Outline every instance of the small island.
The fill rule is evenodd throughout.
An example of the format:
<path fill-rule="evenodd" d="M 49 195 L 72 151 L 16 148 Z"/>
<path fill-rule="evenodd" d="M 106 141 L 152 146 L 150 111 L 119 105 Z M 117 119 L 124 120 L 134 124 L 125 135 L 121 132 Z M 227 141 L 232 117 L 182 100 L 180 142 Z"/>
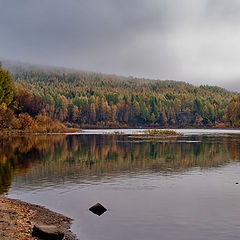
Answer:
<path fill-rule="evenodd" d="M 130 138 L 137 139 L 156 139 L 163 138 L 174 137 L 181 136 L 184 134 L 178 132 L 174 130 L 164 129 L 148 129 L 150 130 L 146 130 L 144 133 L 131 135 Z"/>

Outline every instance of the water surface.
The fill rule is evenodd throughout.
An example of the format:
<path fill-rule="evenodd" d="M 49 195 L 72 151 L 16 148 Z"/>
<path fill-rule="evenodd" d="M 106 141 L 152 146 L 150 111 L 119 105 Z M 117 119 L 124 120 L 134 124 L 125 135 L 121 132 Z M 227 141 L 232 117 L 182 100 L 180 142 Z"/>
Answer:
<path fill-rule="evenodd" d="M 0 193 L 8 196 L 44 206 L 74 219 L 72 230 L 82 240 L 118 240 L 127 239 L 131 240 L 184 239 L 239 239 L 240 233 L 240 185 L 234 184 L 240 181 L 240 136 L 238 131 L 214 131 L 184 130 L 186 135 L 169 139 L 142 140 L 129 138 L 128 134 L 137 130 L 127 130 L 125 135 L 118 136 L 98 134 L 102 131 L 89 134 L 89 130 L 85 134 L 73 135 L 31 135 L 19 137 L 5 137 L 0 139 Z M 98 202 L 102 203 L 108 210 L 100 217 L 91 213 L 88 208 Z"/>

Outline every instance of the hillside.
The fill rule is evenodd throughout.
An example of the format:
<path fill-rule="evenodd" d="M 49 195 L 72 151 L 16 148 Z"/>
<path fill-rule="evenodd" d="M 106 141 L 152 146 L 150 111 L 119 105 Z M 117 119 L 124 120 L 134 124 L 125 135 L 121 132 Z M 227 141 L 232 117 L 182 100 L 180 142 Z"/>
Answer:
<path fill-rule="evenodd" d="M 16 84 L 30 90 L 34 95 L 42 98 L 44 102 L 44 112 L 53 119 L 57 119 L 69 126 L 92 127 L 172 127 L 210 127 L 214 126 L 218 127 L 239 126 L 239 97 L 237 100 L 237 94 L 218 87 L 203 86 L 197 87 L 184 82 L 152 80 L 129 77 L 121 77 L 103 74 L 80 71 L 76 71 L 69 69 L 11 63 L 9 62 L 3 62 L 3 67 L 9 69 Z"/>

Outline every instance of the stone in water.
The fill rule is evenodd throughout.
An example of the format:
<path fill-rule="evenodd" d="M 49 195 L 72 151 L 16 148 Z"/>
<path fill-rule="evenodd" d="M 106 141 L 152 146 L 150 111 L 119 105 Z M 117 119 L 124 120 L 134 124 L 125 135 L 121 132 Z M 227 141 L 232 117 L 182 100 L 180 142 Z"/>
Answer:
<path fill-rule="evenodd" d="M 106 213 L 107 209 L 99 203 L 96 204 L 90 208 L 89 209 L 90 211 L 99 216 L 101 216 L 105 211 Z"/>

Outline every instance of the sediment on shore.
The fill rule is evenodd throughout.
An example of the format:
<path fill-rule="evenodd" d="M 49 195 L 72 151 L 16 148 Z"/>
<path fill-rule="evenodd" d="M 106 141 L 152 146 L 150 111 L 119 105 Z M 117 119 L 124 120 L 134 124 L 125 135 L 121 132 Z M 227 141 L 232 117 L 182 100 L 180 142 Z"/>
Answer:
<path fill-rule="evenodd" d="M 76 236 L 70 231 L 72 219 L 69 218 L 40 206 L 16 200 L 3 197 L 0 197 L 0 240 L 37 240 L 37 237 L 32 237 L 32 231 L 35 224 L 39 224 L 54 225 L 58 227 L 64 234 L 66 240 L 77 240 Z"/>

